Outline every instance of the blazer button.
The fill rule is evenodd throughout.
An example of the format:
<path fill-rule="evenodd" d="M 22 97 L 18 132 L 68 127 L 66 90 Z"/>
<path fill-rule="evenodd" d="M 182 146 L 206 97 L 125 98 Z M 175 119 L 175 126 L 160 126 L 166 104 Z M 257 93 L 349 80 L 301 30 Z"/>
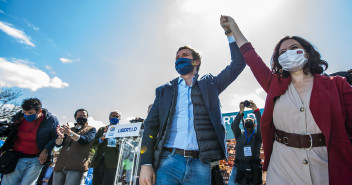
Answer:
<path fill-rule="evenodd" d="M 301 107 L 300 110 L 302 112 L 304 112 L 305 108 L 304 110 L 304 107 Z"/>
<path fill-rule="evenodd" d="M 306 165 L 307 163 L 308 165 L 308 160 L 305 159 L 301 162 Z"/>

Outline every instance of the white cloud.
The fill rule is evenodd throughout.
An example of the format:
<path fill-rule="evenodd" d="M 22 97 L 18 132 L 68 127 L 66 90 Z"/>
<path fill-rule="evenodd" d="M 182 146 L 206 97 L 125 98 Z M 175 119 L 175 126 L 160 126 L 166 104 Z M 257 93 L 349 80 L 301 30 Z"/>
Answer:
<path fill-rule="evenodd" d="M 99 129 L 101 127 L 106 126 L 106 124 L 105 124 L 101 121 L 96 120 L 92 117 L 88 117 L 88 124 L 91 126 L 96 127 L 94 128 Z"/>
<path fill-rule="evenodd" d="M 58 59 L 63 63 L 71 63 L 79 61 L 81 59 L 75 59 L 63 58 Z"/>
<path fill-rule="evenodd" d="M 36 26 L 31 23 L 27 20 L 25 19 L 24 21 L 26 22 L 28 27 L 32 28 L 33 30 L 38 31 L 39 29 L 40 28 Z"/>
<path fill-rule="evenodd" d="M 51 70 L 52 68 L 52 67 L 47 65 L 44 67 L 48 70 Z"/>
<path fill-rule="evenodd" d="M 0 10 L 1 15 L 2 14 L 5 14 L 4 11 Z"/>
<path fill-rule="evenodd" d="M 25 88 L 30 90 L 35 91 L 41 88 L 49 87 L 54 88 L 62 88 L 70 86 L 68 83 L 62 81 L 60 78 L 56 77 L 50 78 L 48 74 L 39 69 L 29 66 L 25 64 L 20 60 L 15 60 L 11 62 L 5 59 L 0 57 L 0 81 L 9 85 L 10 86 L 16 86 L 20 88 Z"/>
<path fill-rule="evenodd" d="M 4 32 L 10 36 L 14 37 L 16 39 L 21 43 L 34 47 L 35 47 L 34 43 L 32 43 L 30 37 L 25 34 L 22 30 L 19 30 L 15 28 L 11 25 L 7 23 L 0 21 L 0 30 L 4 31 Z"/>

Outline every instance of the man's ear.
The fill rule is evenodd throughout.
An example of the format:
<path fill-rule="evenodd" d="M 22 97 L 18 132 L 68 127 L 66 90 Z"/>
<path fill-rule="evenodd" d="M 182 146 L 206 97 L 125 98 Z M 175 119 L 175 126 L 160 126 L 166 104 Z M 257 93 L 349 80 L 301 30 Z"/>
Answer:
<path fill-rule="evenodd" d="M 192 62 L 194 66 L 196 66 L 200 65 L 201 61 L 198 59 L 194 60 L 192 61 L 194 62 Z"/>

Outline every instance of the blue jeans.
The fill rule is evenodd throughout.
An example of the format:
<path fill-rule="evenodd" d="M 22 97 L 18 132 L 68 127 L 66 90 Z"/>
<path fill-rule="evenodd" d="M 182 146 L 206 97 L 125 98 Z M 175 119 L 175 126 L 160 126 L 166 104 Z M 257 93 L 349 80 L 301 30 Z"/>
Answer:
<path fill-rule="evenodd" d="M 192 185 L 196 184 L 207 185 L 211 185 L 211 168 L 210 161 L 205 163 L 201 162 L 198 158 L 189 158 L 182 155 L 176 154 L 171 153 L 167 151 L 163 151 L 159 167 L 156 172 L 156 184 L 159 185 Z"/>
<path fill-rule="evenodd" d="M 36 183 L 37 179 L 39 176 L 43 165 L 39 163 L 38 157 L 33 157 L 35 158 L 19 158 L 18 162 L 14 171 L 8 174 L 3 175 L 2 181 L 2 185 L 18 185 L 19 183 L 22 185 L 33 185 Z"/>

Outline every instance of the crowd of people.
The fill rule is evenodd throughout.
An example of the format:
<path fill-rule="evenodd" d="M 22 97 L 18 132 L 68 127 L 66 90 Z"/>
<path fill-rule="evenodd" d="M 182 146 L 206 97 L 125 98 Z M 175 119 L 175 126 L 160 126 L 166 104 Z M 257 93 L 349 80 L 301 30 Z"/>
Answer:
<path fill-rule="evenodd" d="M 167 184 L 174 185 L 200 184 L 204 185 L 217 184 L 225 184 L 220 175 L 214 175 L 214 168 L 219 160 L 227 159 L 226 131 L 221 114 L 219 95 L 236 79 L 248 64 L 254 76 L 267 94 L 263 116 L 253 101 L 242 101 L 239 106 L 240 111 L 231 125 L 236 141 L 236 159 L 228 184 L 262 184 L 262 171 L 267 171 L 266 184 L 328 184 L 337 185 L 350 184 L 352 177 L 352 87 L 344 77 L 322 75 L 328 64 L 311 43 L 299 36 L 287 36 L 281 39 L 274 49 L 270 68 L 265 64 L 241 31 L 233 18 L 229 16 L 220 16 L 220 24 L 228 38 L 231 55 L 231 63 L 217 75 L 208 74 L 202 77 L 197 76 L 202 62 L 199 52 L 188 46 L 182 46 L 176 51 L 175 68 L 180 76 L 157 88 L 155 92 L 156 96 L 153 105 L 148 107 L 148 115 L 144 123 L 144 132 L 141 145 L 139 185 Z M 42 184 L 65 185 L 83 184 L 89 168 L 93 168 L 93 185 L 102 184 L 114 184 L 119 153 L 119 146 L 116 138 L 105 138 L 108 126 L 97 129 L 88 124 L 88 111 L 80 108 L 74 113 L 75 123 L 74 127 L 64 124 L 60 126 L 56 117 L 43 107 L 40 99 L 30 98 L 23 101 L 21 111 L 14 115 L 9 128 L 1 130 L 0 137 L 8 137 L 0 150 L 2 154 L 0 158 L 0 171 L 3 175 L 1 181 L 2 185 L 35 184 L 44 166 L 46 166 Z M 109 115 L 110 126 L 118 124 L 121 117 L 120 111 L 112 111 Z M 252 109 L 255 116 L 244 119 L 243 113 L 246 107 Z M 123 161 L 124 173 L 130 173 L 130 161 Z M 265 158 L 263 167 L 259 156 L 263 145 Z M 54 146 L 61 147 L 58 155 L 52 155 Z M 242 120 L 243 130 L 239 129 Z M 51 157 L 56 156 L 52 164 Z M 92 147 L 95 152 L 92 158 Z"/>

